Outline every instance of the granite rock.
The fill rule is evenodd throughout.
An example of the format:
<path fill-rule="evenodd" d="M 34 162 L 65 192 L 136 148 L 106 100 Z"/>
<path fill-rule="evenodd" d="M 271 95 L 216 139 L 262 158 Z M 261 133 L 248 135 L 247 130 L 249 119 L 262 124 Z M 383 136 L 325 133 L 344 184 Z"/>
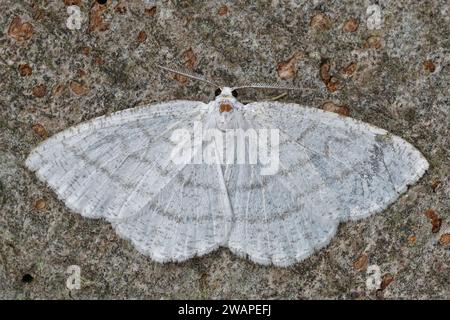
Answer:
<path fill-rule="evenodd" d="M 0 299 L 162 298 L 266 298 L 309 299 L 450 298 L 450 246 L 440 239 L 450 231 L 450 111 L 449 107 L 450 9 L 447 1 L 376 1 L 361 0 L 325 1 L 280 0 L 251 2 L 239 1 L 105 1 L 22 1 L 2 0 L 0 4 L 0 220 Z M 327 102 L 346 107 L 350 116 L 378 126 L 400 136 L 415 145 L 430 162 L 430 168 L 423 178 L 383 213 L 361 221 L 342 224 L 330 245 L 303 262 L 288 268 L 263 267 L 235 256 L 225 249 L 182 263 L 158 264 L 141 255 L 128 242 L 118 238 L 109 224 L 101 220 L 85 219 L 67 209 L 46 186 L 24 167 L 24 160 L 32 148 L 46 137 L 87 119 L 139 105 L 182 98 L 209 101 L 215 89 L 204 83 L 161 72 L 154 64 L 184 67 L 223 84 L 234 85 L 252 82 L 281 82 L 306 89 L 283 96 L 280 101 L 293 102 L 320 108 Z M 246 102 L 273 98 L 281 93 L 269 90 L 242 90 L 239 97 Z M 81 271 L 81 288 L 69 290 L 67 286 L 67 267 L 78 264 Z M 79 5 L 81 28 L 67 28 L 68 5 Z M 375 264 L 383 283 L 377 289 L 366 284 L 374 275 L 369 272 Z M 431 208 L 442 222 L 436 233 L 426 213 Z M 280 79 L 279 64 L 290 63 Z"/>

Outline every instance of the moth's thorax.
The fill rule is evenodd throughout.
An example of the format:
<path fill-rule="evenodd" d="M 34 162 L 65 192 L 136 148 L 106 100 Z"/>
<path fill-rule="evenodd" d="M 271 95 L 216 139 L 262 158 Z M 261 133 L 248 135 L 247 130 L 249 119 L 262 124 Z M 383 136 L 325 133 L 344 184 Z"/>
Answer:
<path fill-rule="evenodd" d="M 220 102 L 219 111 L 220 113 L 227 112 L 231 112 L 233 109 L 233 105 L 227 102 L 222 102 L 221 104 Z"/>

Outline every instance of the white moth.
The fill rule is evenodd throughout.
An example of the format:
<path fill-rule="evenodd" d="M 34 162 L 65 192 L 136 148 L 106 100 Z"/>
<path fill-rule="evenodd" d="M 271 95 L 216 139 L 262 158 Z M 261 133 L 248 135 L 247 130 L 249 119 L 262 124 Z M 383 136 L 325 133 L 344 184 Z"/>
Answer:
<path fill-rule="evenodd" d="M 206 254 L 224 245 L 237 255 L 249 258 L 256 263 L 288 266 L 304 259 L 330 242 L 340 222 L 360 219 L 382 211 L 393 202 L 424 174 L 428 167 L 426 159 L 408 142 L 377 127 L 337 114 L 295 104 L 272 102 L 259 102 L 243 105 L 233 96 L 236 88 L 223 87 L 217 91 L 216 99 L 208 103 L 180 100 L 139 107 L 96 118 L 56 134 L 35 148 L 26 160 L 26 164 L 42 181 L 46 182 L 69 208 L 85 217 L 107 219 L 120 236 L 131 241 L 139 251 L 159 262 L 180 261 Z M 277 150 L 279 157 L 278 171 L 273 174 L 262 174 L 263 165 L 259 159 L 253 163 L 173 161 L 173 150 L 180 146 L 180 141 L 191 141 L 194 150 L 188 157 L 188 161 L 197 156 L 204 144 L 222 154 L 214 139 L 197 141 L 174 139 L 173 133 L 180 129 L 185 130 L 190 138 L 196 122 L 207 128 L 231 129 L 279 130 L 279 141 L 270 147 L 269 151 Z M 197 76 L 163 68 L 205 81 Z M 264 85 L 252 85 L 247 87 L 269 87 Z"/>

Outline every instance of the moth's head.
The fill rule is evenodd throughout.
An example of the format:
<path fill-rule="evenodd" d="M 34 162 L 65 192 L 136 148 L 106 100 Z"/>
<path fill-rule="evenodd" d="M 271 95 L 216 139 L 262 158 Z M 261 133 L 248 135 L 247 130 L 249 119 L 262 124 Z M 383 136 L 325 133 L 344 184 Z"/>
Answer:
<path fill-rule="evenodd" d="M 228 87 L 220 87 L 222 88 L 217 88 L 215 91 L 215 100 L 218 104 L 220 113 L 226 112 L 230 112 L 233 110 L 234 106 L 236 103 L 238 94 L 236 90 L 232 88 Z"/>
<path fill-rule="evenodd" d="M 164 70 L 185 76 L 186 77 L 207 83 L 210 85 L 216 86 L 215 95 L 215 100 L 220 107 L 220 113 L 227 111 L 228 112 L 232 111 L 233 107 L 237 101 L 237 93 L 236 89 L 250 88 L 263 89 L 290 90 L 301 90 L 305 89 L 291 86 L 287 86 L 277 83 L 273 84 L 257 83 L 243 85 L 239 86 L 229 87 L 220 87 L 214 82 L 207 79 L 200 75 L 193 73 L 189 71 L 183 71 L 166 67 L 159 65 L 155 65 Z"/>

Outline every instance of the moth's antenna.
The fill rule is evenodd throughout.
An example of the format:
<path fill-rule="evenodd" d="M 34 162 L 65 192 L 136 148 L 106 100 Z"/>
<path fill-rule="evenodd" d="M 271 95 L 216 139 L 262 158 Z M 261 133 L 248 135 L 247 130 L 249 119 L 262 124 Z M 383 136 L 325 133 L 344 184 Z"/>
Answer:
<path fill-rule="evenodd" d="M 215 83 L 211 81 L 206 79 L 200 75 L 187 71 L 176 69 L 174 69 L 156 64 L 156 66 L 164 70 L 178 74 L 182 75 L 189 78 L 201 81 L 207 83 L 216 87 L 221 87 Z"/>
<path fill-rule="evenodd" d="M 304 88 L 301 88 L 292 86 L 288 86 L 281 84 L 273 83 L 275 84 L 259 83 L 255 83 L 251 84 L 234 87 L 232 88 L 235 89 L 252 88 L 265 89 L 269 89 L 288 90 L 304 90 Z"/>

